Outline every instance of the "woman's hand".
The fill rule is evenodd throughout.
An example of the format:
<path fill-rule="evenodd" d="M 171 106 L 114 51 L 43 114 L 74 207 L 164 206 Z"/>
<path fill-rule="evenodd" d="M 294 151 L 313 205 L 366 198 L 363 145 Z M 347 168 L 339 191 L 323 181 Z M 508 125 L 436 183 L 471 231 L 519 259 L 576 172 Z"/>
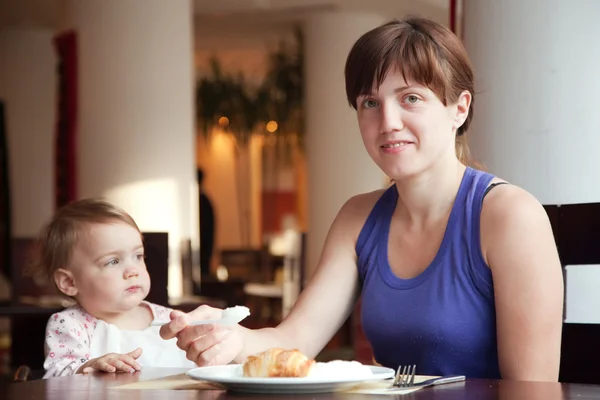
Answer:
<path fill-rule="evenodd" d="M 90 360 L 84 364 L 78 369 L 77 373 L 88 373 L 96 371 L 100 371 L 112 373 L 117 372 L 133 372 L 138 371 L 142 368 L 136 360 L 142 355 L 142 348 L 138 348 L 133 351 L 125 354 L 109 353 L 103 356 Z"/>
<path fill-rule="evenodd" d="M 176 338 L 177 346 L 186 352 L 186 357 L 200 366 L 217 365 L 227 364 L 234 360 L 242 351 L 244 346 L 243 331 L 239 325 L 225 326 L 216 324 L 200 325 L 188 325 L 189 322 L 194 321 L 220 319 L 222 315 L 222 310 L 204 305 L 187 314 L 176 310 L 171 313 L 171 322 L 161 327 L 160 332 L 161 337 L 166 340 Z"/>

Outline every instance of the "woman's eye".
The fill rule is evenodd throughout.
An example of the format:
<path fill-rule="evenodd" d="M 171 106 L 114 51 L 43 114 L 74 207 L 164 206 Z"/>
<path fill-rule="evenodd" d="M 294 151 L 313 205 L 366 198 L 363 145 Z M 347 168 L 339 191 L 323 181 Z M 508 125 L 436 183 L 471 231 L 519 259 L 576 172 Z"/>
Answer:
<path fill-rule="evenodd" d="M 405 97 L 405 102 L 409 103 L 410 104 L 416 104 L 420 100 L 417 96 L 413 95 L 409 95 Z"/>
<path fill-rule="evenodd" d="M 376 100 L 368 99 L 367 99 L 362 102 L 362 107 L 365 108 L 371 108 L 376 107 L 378 106 L 378 102 Z"/>
<path fill-rule="evenodd" d="M 143 260 L 145 258 L 144 254 L 137 254 L 136 257 L 137 260 Z"/>

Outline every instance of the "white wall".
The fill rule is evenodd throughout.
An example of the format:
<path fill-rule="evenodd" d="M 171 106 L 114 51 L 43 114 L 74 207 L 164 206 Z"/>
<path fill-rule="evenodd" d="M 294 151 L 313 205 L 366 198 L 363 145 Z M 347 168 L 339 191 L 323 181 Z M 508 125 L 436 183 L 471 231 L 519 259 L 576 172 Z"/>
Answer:
<path fill-rule="evenodd" d="M 470 141 L 474 155 L 486 164 L 490 171 L 511 182 L 528 190 L 544 204 L 574 204 L 600 201 L 600 115 L 598 108 L 600 49 L 600 2 L 593 0 L 578 0 L 576 5 L 560 0 L 507 0 L 499 1 L 467 1 L 465 7 L 465 43 L 475 69 L 477 83 L 474 120 L 470 132 Z"/>
<path fill-rule="evenodd" d="M 195 174 L 195 149 L 192 11 L 190 0 L 167 2 L 160 0 L 141 0 L 131 1 L 109 0 L 85 2 L 75 0 L 66 2 L 63 28 L 76 29 L 78 37 L 79 99 L 78 133 L 79 197 L 104 196 L 129 211 L 144 231 L 168 231 L 170 248 L 169 295 L 176 297 L 181 294 L 180 241 L 192 238 L 194 250 L 198 248 L 198 201 Z"/>

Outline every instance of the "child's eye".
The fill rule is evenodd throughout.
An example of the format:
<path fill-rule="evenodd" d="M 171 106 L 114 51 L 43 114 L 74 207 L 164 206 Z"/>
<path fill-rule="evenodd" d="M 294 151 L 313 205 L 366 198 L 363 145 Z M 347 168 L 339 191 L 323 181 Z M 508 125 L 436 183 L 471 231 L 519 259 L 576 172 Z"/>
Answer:
<path fill-rule="evenodd" d="M 145 259 L 145 255 L 141 253 L 139 254 L 137 254 L 136 257 L 137 260 L 143 260 Z"/>
<path fill-rule="evenodd" d="M 112 259 L 108 261 L 105 265 L 106 266 L 112 266 L 117 265 L 119 264 L 119 260 L 117 259 Z"/>

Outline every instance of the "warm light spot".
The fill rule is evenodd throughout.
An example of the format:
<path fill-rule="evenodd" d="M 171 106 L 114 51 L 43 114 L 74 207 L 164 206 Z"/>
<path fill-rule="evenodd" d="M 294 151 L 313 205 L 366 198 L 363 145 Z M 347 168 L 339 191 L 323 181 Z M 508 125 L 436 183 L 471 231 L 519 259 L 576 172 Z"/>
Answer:
<path fill-rule="evenodd" d="M 217 278 L 218 281 L 223 282 L 227 281 L 228 277 L 228 272 L 227 268 L 223 265 L 219 265 L 217 268 L 216 272 Z"/>
<path fill-rule="evenodd" d="M 223 116 L 219 118 L 218 122 L 219 126 L 223 127 L 227 127 L 229 124 L 229 119 L 227 117 Z"/>
<path fill-rule="evenodd" d="M 276 121 L 270 120 L 266 125 L 266 129 L 267 131 L 272 133 L 276 131 L 278 129 L 278 125 Z"/>
<path fill-rule="evenodd" d="M 229 135 L 222 130 L 215 130 L 213 132 L 210 144 L 210 151 L 213 156 L 217 159 L 222 157 L 226 157 L 231 151 L 233 143 L 231 142 L 234 140 L 231 135 Z"/>

